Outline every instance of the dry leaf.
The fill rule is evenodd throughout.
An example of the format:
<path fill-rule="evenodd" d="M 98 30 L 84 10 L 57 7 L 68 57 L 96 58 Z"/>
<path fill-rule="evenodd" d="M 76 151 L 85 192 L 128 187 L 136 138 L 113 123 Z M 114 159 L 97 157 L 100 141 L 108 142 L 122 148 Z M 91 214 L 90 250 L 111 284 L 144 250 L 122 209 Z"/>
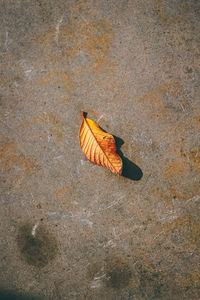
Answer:
<path fill-rule="evenodd" d="M 86 157 L 93 163 L 107 168 L 111 170 L 115 174 L 121 175 L 122 171 L 122 160 L 120 156 L 116 152 L 116 145 L 115 140 L 113 136 L 107 133 L 100 128 L 99 125 L 92 120 L 85 117 L 84 113 L 82 112 L 83 121 L 81 126 L 79 135 L 81 148 Z"/>

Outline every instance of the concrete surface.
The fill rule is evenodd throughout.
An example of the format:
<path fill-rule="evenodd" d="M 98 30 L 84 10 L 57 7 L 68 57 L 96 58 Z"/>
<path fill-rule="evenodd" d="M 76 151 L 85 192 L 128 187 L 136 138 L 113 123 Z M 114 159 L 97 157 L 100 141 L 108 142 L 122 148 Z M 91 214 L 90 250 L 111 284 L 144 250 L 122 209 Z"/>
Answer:
<path fill-rule="evenodd" d="M 142 300 L 147 299 L 192 300 L 199 299 L 200 272 L 198 267 L 199 255 L 199 233 L 198 206 L 200 198 L 200 102 L 199 97 L 200 47 L 200 1 L 142 0 L 79 1 L 49 0 L 1 0 L 0 7 L 1 90 L 0 94 L 1 116 L 0 164 L 1 168 L 1 207 L 0 214 L 1 234 L 0 299 L 124 299 Z M 121 152 L 133 164 L 124 171 L 128 176 L 115 176 L 110 171 L 92 164 L 82 154 L 79 144 L 78 134 L 81 123 L 81 111 L 88 111 L 88 116 L 110 133 L 122 139 Z"/>

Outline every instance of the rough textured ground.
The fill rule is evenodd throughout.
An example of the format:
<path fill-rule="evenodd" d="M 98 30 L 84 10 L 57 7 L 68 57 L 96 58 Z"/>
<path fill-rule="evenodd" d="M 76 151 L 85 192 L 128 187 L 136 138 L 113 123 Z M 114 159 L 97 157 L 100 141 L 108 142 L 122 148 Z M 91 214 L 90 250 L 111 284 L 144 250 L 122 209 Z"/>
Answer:
<path fill-rule="evenodd" d="M 199 84 L 200 64 L 200 1 L 140 0 L 81 1 L 47 0 L 0 0 L 0 73 L 1 137 L 0 142 L 1 198 L 0 299 L 62 299 L 149 300 L 153 299 L 168 300 L 197 300 L 200 282 L 200 273 L 198 268 L 200 231 L 198 216 L 198 204 L 200 197 L 200 94 Z M 126 176 L 117 177 L 106 169 L 91 164 L 82 154 L 79 144 L 78 134 L 81 123 L 81 111 L 88 111 L 88 117 L 99 123 L 102 128 L 123 140 L 121 151 L 129 161 L 124 172 Z"/>

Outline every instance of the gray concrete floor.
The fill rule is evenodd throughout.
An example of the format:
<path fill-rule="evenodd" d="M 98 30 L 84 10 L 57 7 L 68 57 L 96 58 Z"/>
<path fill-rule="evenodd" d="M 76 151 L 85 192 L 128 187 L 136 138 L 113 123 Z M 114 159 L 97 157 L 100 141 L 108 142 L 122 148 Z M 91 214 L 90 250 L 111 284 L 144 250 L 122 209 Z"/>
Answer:
<path fill-rule="evenodd" d="M 200 59 L 200 1 L 176 0 L 109 0 L 80 1 L 48 0 L 0 0 L 0 81 L 1 133 L 0 146 L 1 194 L 0 299 L 121 299 L 146 300 L 150 299 L 177 300 L 192 300 L 199 299 L 200 272 L 198 267 L 199 251 L 199 233 L 198 206 L 200 198 L 200 93 L 199 85 Z M 81 111 L 88 111 L 88 117 L 99 123 L 102 128 L 123 140 L 121 151 L 127 159 L 123 176 L 116 176 L 106 169 L 91 164 L 81 152 L 78 135 L 81 122 Z"/>

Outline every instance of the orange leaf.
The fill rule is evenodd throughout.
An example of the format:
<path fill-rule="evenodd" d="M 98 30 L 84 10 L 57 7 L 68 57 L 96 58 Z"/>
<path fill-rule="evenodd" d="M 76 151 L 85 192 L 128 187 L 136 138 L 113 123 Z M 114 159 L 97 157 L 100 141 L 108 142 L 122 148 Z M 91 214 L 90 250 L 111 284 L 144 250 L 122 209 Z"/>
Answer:
<path fill-rule="evenodd" d="M 116 152 L 116 145 L 115 140 L 113 136 L 107 133 L 100 128 L 99 125 L 92 120 L 85 117 L 84 113 L 82 112 L 83 121 L 81 126 L 79 135 L 81 148 L 86 157 L 93 163 L 107 168 L 111 170 L 115 174 L 121 175 L 122 171 L 122 160 Z"/>

